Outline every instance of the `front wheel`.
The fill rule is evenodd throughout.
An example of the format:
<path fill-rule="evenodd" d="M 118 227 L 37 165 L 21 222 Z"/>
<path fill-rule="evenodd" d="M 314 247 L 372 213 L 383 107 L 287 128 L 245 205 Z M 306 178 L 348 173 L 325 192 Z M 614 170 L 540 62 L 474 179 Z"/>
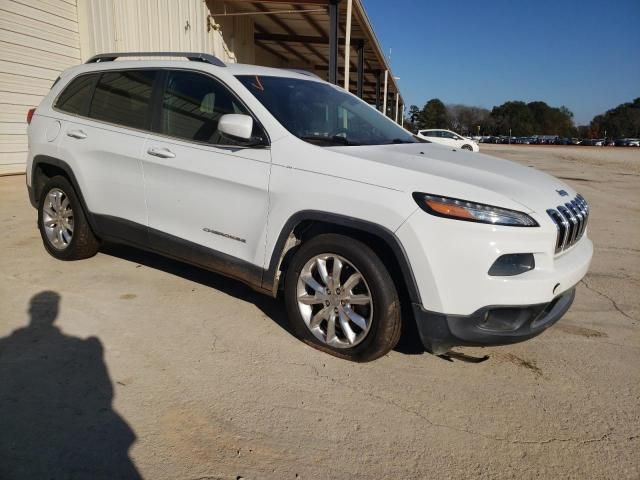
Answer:
<path fill-rule="evenodd" d="M 473 149 L 471 145 L 465 144 L 461 147 L 461 148 L 465 150 L 472 151 L 473 151 Z"/>
<path fill-rule="evenodd" d="M 383 263 L 367 245 L 350 237 L 334 234 L 322 234 L 303 244 L 294 256 L 286 274 L 285 283 L 285 303 L 292 328 L 299 338 L 318 349 L 339 357 L 354 361 L 371 361 L 388 353 L 398 342 L 401 329 L 400 305 L 395 285 Z"/>

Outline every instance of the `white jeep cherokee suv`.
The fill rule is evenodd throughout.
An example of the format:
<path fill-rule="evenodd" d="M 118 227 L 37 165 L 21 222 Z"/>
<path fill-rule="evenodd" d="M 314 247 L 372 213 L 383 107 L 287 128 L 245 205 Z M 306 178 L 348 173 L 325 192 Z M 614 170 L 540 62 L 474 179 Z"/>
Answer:
<path fill-rule="evenodd" d="M 593 246 L 585 234 L 589 210 L 586 201 L 566 184 L 544 173 L 503 160 L 437 146 L 417 138 L 350 93 L 305 73 L 245 65 L 226 65 L 211 55 L 194 53 L 103 54 L 65 71 L 35 111 L 30 111 L 27 188 L 46 250 L 57 259 L 72 260 L 94 256 L 102 241 L 119 242 L 155 252 L 234 278 L 274 297 L 282 290 L 292 328 L 303 341 L 340 357 L 363 362 L 381 357 L 396 345 L 403 325 L 414 321 L 425 349 L 438 355 L 457 345 L 497 345 L 521 341 L 535 336 L 557 321 L 572 305 L 575 286 L 588 270 Z M 118 56 L 185 56 L 191 61 L 158 59 L 115 61 Z"/>

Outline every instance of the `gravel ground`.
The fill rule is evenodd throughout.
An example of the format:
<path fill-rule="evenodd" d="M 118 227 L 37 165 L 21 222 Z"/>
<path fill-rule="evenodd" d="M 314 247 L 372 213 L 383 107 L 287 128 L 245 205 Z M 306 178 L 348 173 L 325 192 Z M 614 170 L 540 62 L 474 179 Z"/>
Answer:
<path fill-rule="evenodd" d="M 46 255 L 35 227 L 35 212 L 28 203 L 23 176 L 0 179 L 0 478 L 292 479 L 359 478 L 640 478 L 640 149 L 504 146 L 481 146 L 483 151 L 540 168 L 565 179 L 588 199 L 592 207 L 590 235 L 595 244 L 595 256 L 589 275 L 579 284 L 575 305 L 558 324 L 534 340 L 517 345 L 487 349 L 461 348 L 456 350 L 472 357 L 490 357 L 480 364 L 441 358 L 418 351 L 408 338 L 404 347 L 371 364 L 354 364 L 320 353 L 299 342 L 289 333 L 281 303 L 259 295 L 234 281 L 130 249 L 112 248 L 87 261 L 64 263 Z"/>

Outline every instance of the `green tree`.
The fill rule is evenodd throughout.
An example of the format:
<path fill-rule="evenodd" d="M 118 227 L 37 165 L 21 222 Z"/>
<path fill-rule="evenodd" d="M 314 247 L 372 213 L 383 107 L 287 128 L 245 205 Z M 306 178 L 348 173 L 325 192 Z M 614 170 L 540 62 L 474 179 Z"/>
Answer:
<path fill-rule="evenodd" d="M 495 134 L 508 134 L 510 130 L 512 135 L 516 136 L 547 135 L 556 135 L 568 137 L 575 135 L 575 128 L 573 122 L 573 114 L 566 106 L 552 107 L 541 101 L 536 101 L 526 104 L 520 101 L 510 101 L 493 108 L 490 117 L 495 122 Z"/>
<path fill-rule="evenodd" d="M 412 104 L 409 108 L 409 119 L 411 123 L 417 123 L 421 115 L 421 111 L 418 106 Z"/>
<path fill-rule="evenodd" d="M 504 135 L 510 132 L 514 136 L 526 136 L 534 134 L 536 121 L 529 108 L 523 101 L 509 101 L 501 105 L 493 108 L 490 115 L 495 123 L 495 133 Z"/>
<path fill-rule="evenodd" d="M 541 101 L 535 102 L 531 102 L 527 105 L 534 119 L 533 134 L 556 135 L 567 137 L 571 136 L 575 133 L 575 128 L 573 124 L 573 114 L 565 105 L 558 108 L 552 107 Z"/>
<path fill-rule="evenodd" d="M 416 133 L 420 127 L 420 120 L 422 112 L 419 107 L 415 105 L 411 105 L 408 112 L 408 116 L 405 120 L 405 128 L 411 132 Z"/>
<path fill-rule="evenodd" d="M 627 137 L 635 138 L 640 137 L 640 97 L 631 102 L 623 103 L 601 115 L 597 115 L 592 121 L 590 126 L 591 130 L 596 136 L 600 137 L 605 135 L 605 130 L 607 136 L 616 138 Z"/>
<path fill-rule="evenodd" d="M 423 107 L 420 118 L 418 122 L 420 128 L 446 128 L 448 127 L 446 107 L 442 101 L 436 98 L 435 98 L 428 101 Z"/>

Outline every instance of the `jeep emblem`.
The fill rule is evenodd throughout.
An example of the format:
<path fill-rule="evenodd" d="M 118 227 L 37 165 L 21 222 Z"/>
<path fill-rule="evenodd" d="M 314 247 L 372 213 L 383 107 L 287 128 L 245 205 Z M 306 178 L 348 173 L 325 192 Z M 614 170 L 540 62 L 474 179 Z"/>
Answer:
<path fill-rule="evenodd" d="M 566 190 L 560 189 L 555 191 L 562 197 L 570 195 L 565 191 Z"/>

